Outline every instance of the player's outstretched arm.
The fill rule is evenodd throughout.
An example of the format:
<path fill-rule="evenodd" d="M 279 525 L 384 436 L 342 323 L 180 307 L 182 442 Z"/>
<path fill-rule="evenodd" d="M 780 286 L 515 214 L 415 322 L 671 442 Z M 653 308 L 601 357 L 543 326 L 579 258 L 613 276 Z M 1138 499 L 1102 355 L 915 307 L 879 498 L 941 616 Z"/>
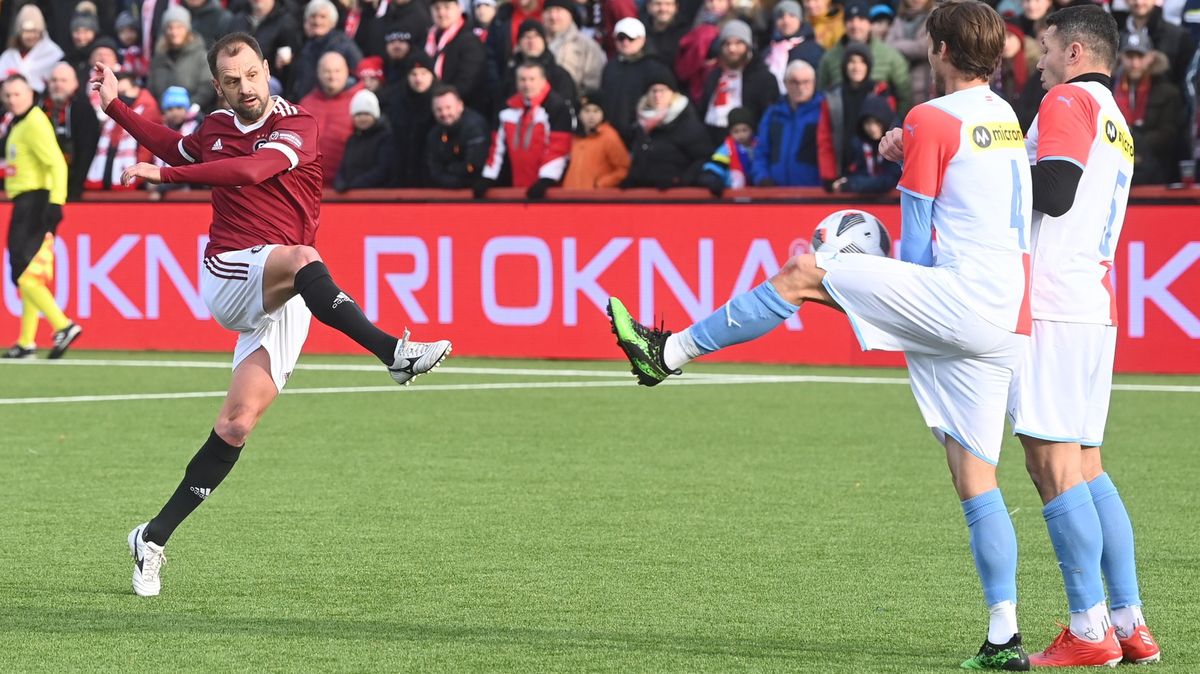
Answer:
<path fill-rule="evenodd" d="M 182 154 L 181 147 L 182 135 L 164 125 L 147 121 L 122 102 L 118 97 L 116 78 L 111 69 L 101 64 L 96 64 L 89 80 L 92 89 L 99 93 L 102 110 L 127 131 L 144 147 L 168 164 L 179 165 L 192 163 L 193 159 Z"/>
<path fill-rule="evenodd" d="M 195 164 L 163 168 L 160 173 L 160 178 L 163 183 L 183 183 L 213 186 L 245 186 L 257 184 L 294 167 L 291 159 L 282 152 L 265 148 L 258 152 L 248 155 Z"/>

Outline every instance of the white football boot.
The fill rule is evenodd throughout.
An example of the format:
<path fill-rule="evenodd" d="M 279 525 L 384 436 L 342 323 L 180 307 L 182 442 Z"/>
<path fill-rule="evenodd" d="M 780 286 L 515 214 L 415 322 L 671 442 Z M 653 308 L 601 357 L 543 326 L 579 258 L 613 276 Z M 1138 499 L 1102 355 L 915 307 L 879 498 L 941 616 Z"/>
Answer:
<path fill-rule="evenodd" d="M 133 590 L 139 596 L 157 596 L 161 590 L 161 580 L 160 576 L 161 568 L 166 562 L 164 547 L 148 541 L 143 540 L 142 535 L 148 523 L 143 523 L 132 530 L 127 538 L 134 563 L 132 578 Z"/>
<path fill-rule="evenodd" d="M 393 380 L 402 385 L 407 385 L 418 376 L 434 369 L 445 359 L 452 349 L 451 341 L 445 340 L 429 343 L 409 341 L 410 332 L 406 329 L 397 346 L 395 352 L 394 362 L 388 369 Z"/>

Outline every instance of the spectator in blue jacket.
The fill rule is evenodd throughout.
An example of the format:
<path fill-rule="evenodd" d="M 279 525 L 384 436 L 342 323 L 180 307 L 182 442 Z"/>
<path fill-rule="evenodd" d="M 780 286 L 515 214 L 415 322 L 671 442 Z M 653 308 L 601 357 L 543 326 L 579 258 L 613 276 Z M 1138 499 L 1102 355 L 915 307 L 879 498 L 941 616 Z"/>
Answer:
<path fill-rule="evenodd" d="M 753 159 L 752 178 L 754 184 L 761 186 L 817 186 L 821 184 L 818 167 L 817 150 L 817 128 L 824 95 L 816 92 L 816 73 L 813 67 L 805 61 L 798 60 L 790 63 L 785 71 L 784 80 L 786 92 L 780 100 L 767 109 L 759 124 L 756 148 Z"/>

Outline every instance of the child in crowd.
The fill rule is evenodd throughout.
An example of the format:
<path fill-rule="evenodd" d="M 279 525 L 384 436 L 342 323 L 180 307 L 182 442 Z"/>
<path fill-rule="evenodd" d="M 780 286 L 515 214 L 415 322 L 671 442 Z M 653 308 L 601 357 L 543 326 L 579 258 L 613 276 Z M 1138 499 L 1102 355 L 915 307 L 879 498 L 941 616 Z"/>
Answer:
<path fill-rule="evenodd" d="M 705 187 L 716 197 L 720 197 L 726 188 L 740 189 L 748 185 L 747 173 L 752 165 L 756 140 L 754 136 L 754 118 L 749 110 L 740 107 L 731 110 L 728 117 L 729 127 L 729 135 L 717 148 L 709 161 L 705 164 L 697 181 L 699 185 Z"/>
<path fill-rule="evenodd" d="M 879 152 L 879 145 L 883 136 L 895 123 L 895 114 L 886 98 L 872 95 L 864 100 L 858 120 L 857 135 L 859 146 L 846 174 L 833 182 L 831 189 L 835 192 L 866 194 L 888 192 L 895 188 L 901 176 L 901 167 L 897 164 L 884 159 Z"/>
<path fill-rule="evenodd" d="M 198 126 L 201 120 L 199 106 L 191 102 L 188 90 L 180 86 L 169 86 L 163 93 L 160 103 L 162 115 L 162 123 L 169 128 L 185 136 L 190 135 Z M 166 192 L 171 191 L 192 189 L 190 185 L 173 183 L 169 184 L 146 185 L 150 200 L 160 200 Z M 162 160 L 155 156 L 154 163 L 161 167 L 168 165 Z"/>
<path fill-rule="evenodd" d="M 568 189 L 590 189 L 616 187 L 627 176 L 631 156 L 615 130 L 606 120 L 600 92 L 592 91 L 581 97 L 578 119 L 577 137 L 572 144 L 569 164 L 562 186 Z"/>

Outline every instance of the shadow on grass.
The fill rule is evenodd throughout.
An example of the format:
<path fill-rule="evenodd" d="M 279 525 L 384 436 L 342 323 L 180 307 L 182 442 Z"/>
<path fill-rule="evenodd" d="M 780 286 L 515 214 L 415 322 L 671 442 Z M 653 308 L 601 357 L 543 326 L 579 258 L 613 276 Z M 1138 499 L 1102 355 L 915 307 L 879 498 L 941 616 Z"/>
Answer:
<path fill-rule="evenodd" d="M 694 656 L 719 656 L 801 663 L 813 659 L 836 662 L 848 653 L 870 654 L 870 659 L 883 658 L 919 665 L 937 664 L 938 654 L 919 648 L 881 650 L 879 642 L 845 638 L 834 641 L 735 638 L 707 635 L 687 635 L 578 629 L 537 628 L 502 626 L 459 626 L 335 618 L 257 618 L 197 613 L 142 613 L 89 608 L 68 610 L 39 607 L 13 607 L 0 612 L 0 634 L 109 635 L 129 634 L 141 639 L 184 634 L 202 638 L 209 636 L 226 639 L 230 634 L 245 634 L 260 638 L 335 640 L 434 644 L 441 643 L 471 646 L 514 646 L 540 650 L 584 649 L 593 651 Z"/>

